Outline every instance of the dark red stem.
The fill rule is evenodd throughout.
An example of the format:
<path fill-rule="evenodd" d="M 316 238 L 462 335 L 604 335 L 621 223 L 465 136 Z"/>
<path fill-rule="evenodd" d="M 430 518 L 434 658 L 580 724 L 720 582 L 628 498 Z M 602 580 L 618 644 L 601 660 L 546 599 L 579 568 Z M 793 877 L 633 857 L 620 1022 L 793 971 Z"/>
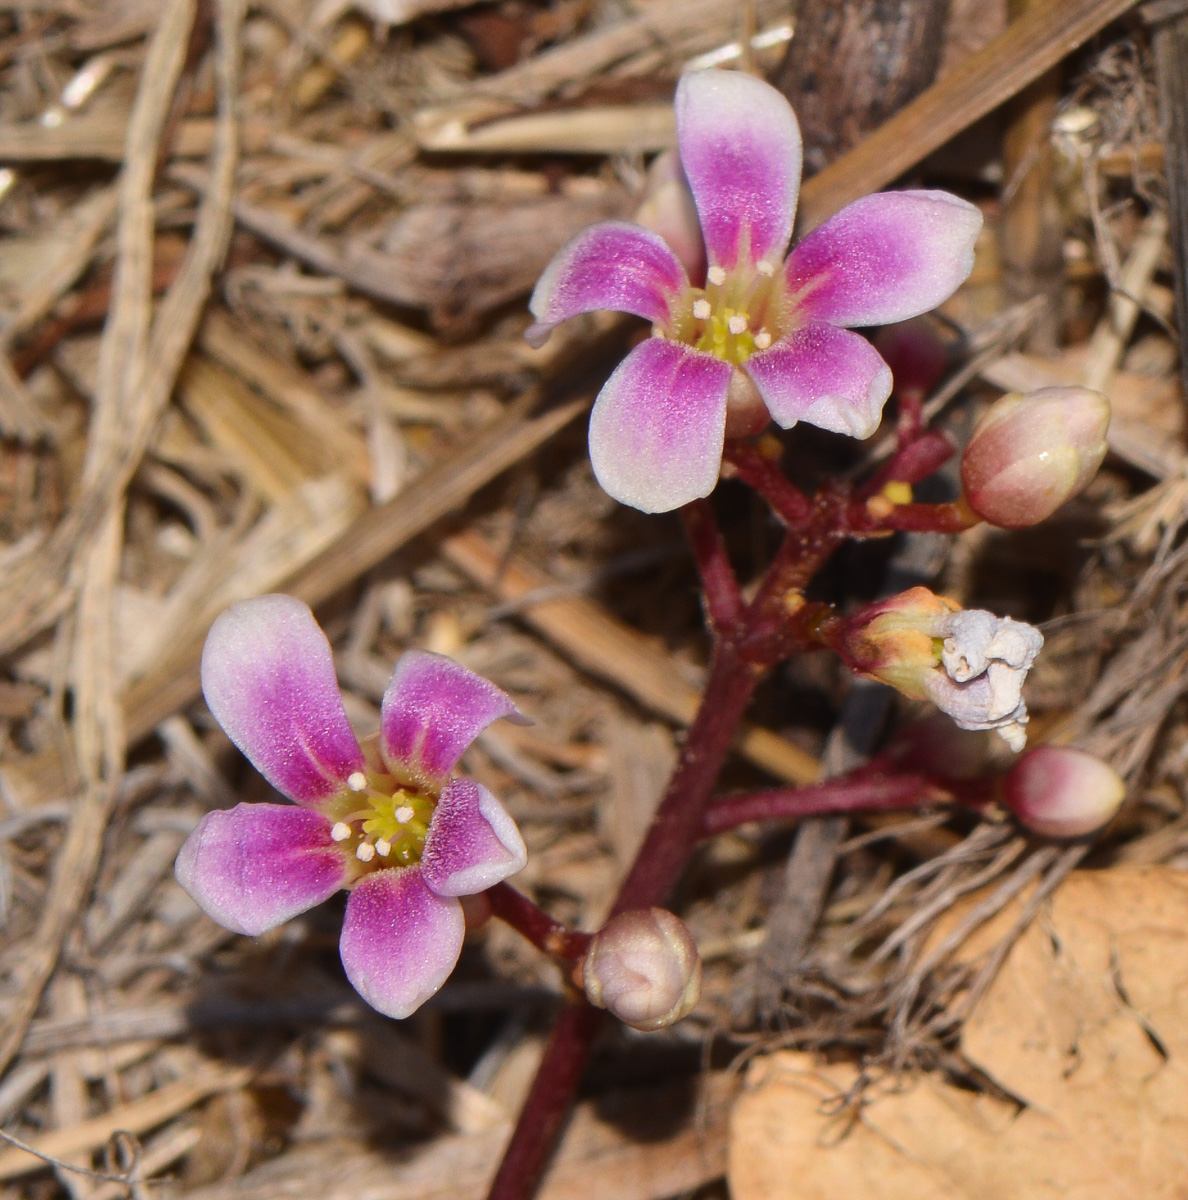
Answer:
<path fill-rule="evenodd" d="M 712 629 L 719 634 L 731 630 L 738 619 L 742 606 L 742 597 L 737 578 L 730 563 L 723 538 L 709 501 L 702 498 L 684 506 L 680 512 L 701 579 L 707 612 Z"/>
<path fill-rule="evenodd" d="M 857 536 L 901 531 L 951 533 L 961 532 L 980 523 L 981 519 L 961 500 L 942 504 L 912 503 L 889 506 L 889 511 L 879 511 L 878 504 L 881 497 L 874 497 L 861 511 L 856 504 L 851 517 L 850 531 Z"/>
<path fill-rule="evenodd" d="M 676 883 L 703 834 L 705 816 L 714 784 L 762 671 L 739 658 L 728 640 L 717 647 L 699 710 L 688 734 L 676 769 L 643 844 L 615 902 L 614 913 L 660 904 Z M 521 1200 L 533 1194 L 548 1163 L 588 1057 L 601 1014 L 579 1000 L 565 1007 L 548 1045 L 489 1194 L 489 1200 Z"/>
<path fill-rule="evenodd" d="M 737 476 L 761 494 L 778 516 L 791 527 L 798 528 L 808 523 L 814 514 L 814 502 L 786 478 L 775 461 L 765 455 L 751 442 L 736 440 L 726 442 L 724 460 L 734 466 Z"/>
<path fill-rule="evenodd" d="M 554 1146 L 560 1137 L 605 1013 L 582 1001 L 568 1002 L 558 1016 L 540 1065 L 489 1193 L 489 1200 L 523 1200 L 535 1193 Z"/>
<path fill-rule="evenodd" d="M 704 836 L 711 837 L 752 821 L 782 820 L 865 811 L 885 811 L 913 808 L 923 804 L 952 802 L 956 797 L 923 774 L 861 778 L 842 778 L 807 787 L 770 789 L 719 798 L 709 808 L 705 816 Z"/>
<path fill-rule="evenodd" d="M 584 956 L 592 939 L 591 934 L 571 930 L 551 917 L 526 896 L 504 881 L 488 889 L 484 894 L 490 904 L 492 914 L 508 924 L 544 953 L 563 962 L 576 962 Z"/>

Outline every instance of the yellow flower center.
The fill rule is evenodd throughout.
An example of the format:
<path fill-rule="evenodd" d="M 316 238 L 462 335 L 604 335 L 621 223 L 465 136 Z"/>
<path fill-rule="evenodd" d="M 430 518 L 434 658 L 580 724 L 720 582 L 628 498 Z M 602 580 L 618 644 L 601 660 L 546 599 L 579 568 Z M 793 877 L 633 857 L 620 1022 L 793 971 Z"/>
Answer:
<path fill-rule="evenodd" d="M 437 803 L 436 796 L 370 766 L 368 770 L 355 772 L 347 781 L 347 789 L 328 804 L 324 811 L 334 822 L 331 833 L 333 840 L 354 857 L 362 873 L 372 870 L 413 865 L 420 861 L 432 816 Z"/>
<path fill-rule="evenodd" d="M 704 288 L 689 288 L 685 302 L 669 327 L 657 332 L 734 365 L 740 365 L 756 353 L 767 349 L 793 327 L 795 316 L 783 293 L 783 269 L 762 261 L 754 265 L 742 262 L 729 272 L 720 267 L 710 267 Z"/>

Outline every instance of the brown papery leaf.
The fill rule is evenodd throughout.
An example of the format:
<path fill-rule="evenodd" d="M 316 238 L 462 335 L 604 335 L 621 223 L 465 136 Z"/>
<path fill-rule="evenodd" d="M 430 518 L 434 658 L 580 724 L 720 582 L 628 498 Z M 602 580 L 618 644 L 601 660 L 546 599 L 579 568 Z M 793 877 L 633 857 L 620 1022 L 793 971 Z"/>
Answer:
<path fill-rule="evenodd" d="M 841 1195 L 876 1195 L 882 1200 L 989 1200 L 1005 1196 L 1025 1200 L 1074 1196 L 1081 1200 L 1183 1200 L 1188 1123 L 1188 877 L 1171 869 L 1117 870 L 1074 874 L 1014 947 L 996 981 L 964 1030 L 962 1048 L 969 1059 L 1023 1105 L 962 1089 L 933 1076 L 877 1081 L 860 1091 L 853 1065 L 818 1066 L 810 1054 L 782 1053 L 754 1063 L 732 1118 L 729 1177 L 733 1200 L 830 1200 Z M 996 931 L 987 928 L 977 940 L 988 946 Z"/>

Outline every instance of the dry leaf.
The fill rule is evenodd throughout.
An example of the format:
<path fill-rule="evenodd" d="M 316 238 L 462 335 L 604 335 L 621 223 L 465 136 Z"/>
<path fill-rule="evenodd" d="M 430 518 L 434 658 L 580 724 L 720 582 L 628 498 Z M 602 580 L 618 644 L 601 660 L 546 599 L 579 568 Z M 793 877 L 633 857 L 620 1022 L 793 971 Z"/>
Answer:
<path fill-rule="evenodd" d="M 852 1065 L 817 1066 L 811 1054 L 783 1053 L 755 1063 L 732 1118 L 729 1171 L 733 1200 L 830 1200 L 846 1194 L 876 1195 L 882 1200 L 989 1200 L 1007 1196 L 1021 1200 L 1123 1200 L 1137 1194 L 1148 1200 L 1185 1200 L 1188 1186 L 1188 875 L 1165 869 L 1083 872 L 1071 877 L 1016 946 L 962 1037 L 966 1056 L 1023 1103 L 1023 1107 L 952 1086 L 935 1076 L 872 1083 L 856 1105 L 843 1099 L 856 1091 L 857 1071 Z M 983 930 L 977 944 L 986 948 L 1004 928 Z"/>

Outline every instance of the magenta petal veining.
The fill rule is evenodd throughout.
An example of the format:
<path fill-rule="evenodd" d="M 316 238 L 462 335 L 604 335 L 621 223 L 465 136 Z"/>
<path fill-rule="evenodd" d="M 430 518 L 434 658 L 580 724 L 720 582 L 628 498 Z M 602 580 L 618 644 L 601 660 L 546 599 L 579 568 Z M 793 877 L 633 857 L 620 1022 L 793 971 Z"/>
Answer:
<path fill-rule="evenodd" d="M 392 772 L 435 787 L 441 785 L 473 740 L 496 719 L 507 718 L 521 724 L 526 721 L 510 698 L 492 683 L 443 655 L 418 650 L 407 652 L 398 660 L 381 705 L 380 751 Z"/>
<path fill-rule="evenodd" d="M 670 341 L 652 338 L 635 347 L 603 387 L 591 414 L 589 440 L 592 465 L 601 487 L 613 497 L 645 512 L 667 511 L 710 493 L 719 474 L 725 427 L 726 401 L 732 367 L 723 361 Z"/>
<path fill-rule="evenodd" d="M 347 867 L 343 857 L 331 838 L 331 822 L 321 814 L 298 806 L 250 803 L 206 814 L 184 844 L 175 863 L 177 880 L 210 917 L 226 928 L 255 937 L 328 899 L 345 884 Z"/>
<path fill-rule="evenodd" d="M 630 313 L 657 323 L 666 323 L 672 315 L 672 306 L 688 286 L 684 269 L 663 238 L 637 225 L 612 221 L 594 225 L 575 236 L 553 259 L 537 283 L 529 307 L 537 322 L 533 336 L 535 341 L 560 322 L 586 311 L 613 310 Z"/>
<path fill-rule="evenodd" d="M 890 369 L 866 339 L 850 331 L 825 324 L 810 324 L 788 336 L 768 351 L 753 356 L 744 367 L 753 380 L 774 420 L 785 429 L 800 421 L 860 439 L 869 437 L 879 425 L 881 413 L 893 385 Z"/>
<path fill-rule="evenodd" d="M 680 157 L 699 213 L 710 264 L 730 269 L 744 256 L 752 263 L 762 260 L 779 263 L 791 237 L 801 170 L 801 137 L 796 118 L 782 94 L 759 79 L 737 72 L 709 70 L 686 73 L 678 84 L 675 102 Z"/>
<path fill-rule="evenodd" d="M 855 201 L 807 235 L 793 250 L 786 265 L 788 295 L 806 318 L 846 326 L 864 326 L 899 322 L 928 311 L 947 298 L 967 278 L 973 266 L 975 241 L 983 223 L 978 208 L 948 193 L 937 191 L 903 191 L 874 194 Z"/>
<path fill-rule="evenodd" d="M 407 1017 L 438 991 L 456 965 L 462 947 L 465 924 L 459 900 L 437 895 L 429 889 L 419 868 L 384 870 L 366 878 L 352 891 L 348 900 L 340 943 L 342 961 L 350 983 L 374 1009 L 396 1019 Z"/>
<path fill-rule="evenodd" d="M 514 821 L 493 794 L 472 779 L 460 778 L 451 781 L 442 792 L 425 845 L 421 866 L 427 886 L 439 896 L 456 896 L 475 894 L 521 871 L 527 862 L 527 851 Z"/>
<path fill-rule="evenodd" d="M 349 775 L 364 766 L 361 749 L 347 719 L 338 688 L 330 646 L 307 605 L 290 596 L 270 595 L 234 604 L 215 620 L 207 637 L 201 661 L 201 684 L 209 709 L 231 739 L 269 782 L 285 795 L 303 804 L 312 804 L 340 790 Z"/>

